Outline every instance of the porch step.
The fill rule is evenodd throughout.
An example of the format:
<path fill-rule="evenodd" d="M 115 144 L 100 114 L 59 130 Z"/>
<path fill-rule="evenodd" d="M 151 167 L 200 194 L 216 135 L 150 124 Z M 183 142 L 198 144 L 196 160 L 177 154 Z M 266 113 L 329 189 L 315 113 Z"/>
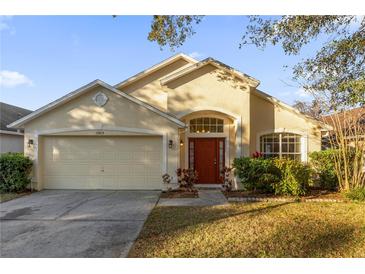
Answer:
<path fill-rule="evenodd" d="M 194 186 L 198 189 L 204 190 L 215 189 L 220 189 L 222 188 L 221 184 L 197 184 Z"/>

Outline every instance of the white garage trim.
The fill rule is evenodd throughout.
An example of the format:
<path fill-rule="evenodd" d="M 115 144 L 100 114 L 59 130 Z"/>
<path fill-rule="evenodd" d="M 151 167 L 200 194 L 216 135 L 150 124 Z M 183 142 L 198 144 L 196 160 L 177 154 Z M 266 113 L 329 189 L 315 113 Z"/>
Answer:
<path fill-rule="evenodd" d="M 79 127 L 67 128 L 63 128 L 44 130 L 35 131 L 35 135 L 49 135 L 63 133 L 67 133 L 85 131 L 111 131 L 124 132 L 140 134 L 153 135 L 158 135 L 162 136 L 166 133 L 163 130 L 159 131 L 147 129 L 140 128 L 120 127 L 113 127 L 104 126 L 100 127 Z"/>
<path fill-rule="evenodd" d="M 159 136 L 146 135 L 132 136 L 96 136 L 46 135 L 42 142 L 42 157 L 43 161 L 42 166 L 42 179 L 44 188 L 53 189 L 161 189 L 162 185 L 161 174 L 162 176 L 162 138 Z"/>
<path fill-rule="evenodd" d="M 67 134 L 68 133 L 84 131 L 90 132 L 91 131 L 95 131 L 95 137 L 96 136 L 100 136 L 96 132 L 101 131 L 111 131 L 120 132 L 134 133 L 137 135 L 141 134 L 155 136 L 162 136 L 162 172 L 167 174 L 168 168 L 167 166 L 168 162 L 168 156 L 167 143 L 168 134 L 163 131 L 157 131 L 148 129 L 140 128 L 118 127 L 104 127 L 96 128 L 78 127 L 73 128 L 63 128 L 44 130 L 40 130 L 35 132 L 35 136 L 38 140 L 38 136 L 57 135 L 55 134 L 63 133 Z M 35 155 L 38 155 L 38 145 L 36 145 L 35 150 Z"/>

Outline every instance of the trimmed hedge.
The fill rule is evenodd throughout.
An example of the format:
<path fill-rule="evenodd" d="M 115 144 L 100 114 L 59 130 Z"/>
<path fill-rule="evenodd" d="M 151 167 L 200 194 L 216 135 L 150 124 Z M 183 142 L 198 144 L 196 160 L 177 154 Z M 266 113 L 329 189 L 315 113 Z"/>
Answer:
<path fill-rule="evenodd" d="M 308 189 L 311 178 L 312 173 L 311 169 L 308 165 L 303 163 L 296 160 L 284 159 L 274 159 L 275 165 L 281 172 L 281 181 L 272 183 L 274 184 L 275 194 L 299 196 L 306 194 Z"/>
<path fill-rule="evenodd" d="M 30 177 L 32 169 L 33 164 L 31 160 L 27 157 L 26 157 L 21 153 L 6 153 L 1 155 L 0 156 L 0 192 L 20 192 L 25 190 L 31 181 Z"/>
<path fill-rule="evenodd" d="M 337 190 L 339 186 L 338 180 L 335 169 L 335 154 L 338 151 L 330 149 L 332 150 L 327 150 L 315 152 L 312 152 L 309 156 L 311 160 L 311 164 L 317 175 L 316 183 L 321 189 L 332 190 Z"/>
<path fill-rule="evenodd" d="M 239 177 L 242 184 L 245 190 L 261 192 L 270 193 L 274 193 L 273 182 L 279 182 L 281 176 L 280 171 L 275 165 L 273 161 L 269 159 L 259 158 L 255 158 L 244 157 L 240 158 L 235 158 L 233 165 L 236 170 L 235 173 Z"/>
<path fill-rule="evenodd" d="M 253 158 L 244 157 L 235 159 L 233 165 L 236 169 L 235 173 L 239 178 L 245 190 L 269 193 L 273 193 L 283 195 L 291 195 L 298 196 L 306 194 L 310 182 L 311 174 L 311 168 L 307 165 L 295 160 L 285 159 L 275 159 Z"/>

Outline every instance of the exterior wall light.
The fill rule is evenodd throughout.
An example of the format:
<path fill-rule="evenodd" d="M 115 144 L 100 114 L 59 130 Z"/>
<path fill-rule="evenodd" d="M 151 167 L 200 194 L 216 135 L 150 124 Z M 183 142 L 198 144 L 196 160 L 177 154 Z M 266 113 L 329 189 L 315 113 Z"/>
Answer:
<path fill-rule="evenodd" d="M 180 146 L 183 146 L 184 144 L 182 138 L 180 141 Z"/>
<path fill-rule="evenodd" d="M 172 149 L 173 145 L 173 140 L 169 140 L 169 143 L 168 144 L 170 149 Z"/>
<path fill-rule="evenodd" d="M 27 142 L 28 146 L 29 147 L 30 147 L 34 145 L 34 140 L 32 139 L 28 139 L 28 144 Z"/>

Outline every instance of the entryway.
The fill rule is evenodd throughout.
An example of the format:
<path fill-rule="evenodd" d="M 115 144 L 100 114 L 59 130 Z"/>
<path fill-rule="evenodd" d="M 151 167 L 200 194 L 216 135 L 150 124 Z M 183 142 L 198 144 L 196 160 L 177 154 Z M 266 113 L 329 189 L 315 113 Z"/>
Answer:
<path fill-rule="evenodd" d="M 189 138 L 189 168 L 193 168 L 197 171 L 198 175 L 198 184 L 220 184 L 221 171 L 223 170 L 225 159 L 225 138 Z"/>

